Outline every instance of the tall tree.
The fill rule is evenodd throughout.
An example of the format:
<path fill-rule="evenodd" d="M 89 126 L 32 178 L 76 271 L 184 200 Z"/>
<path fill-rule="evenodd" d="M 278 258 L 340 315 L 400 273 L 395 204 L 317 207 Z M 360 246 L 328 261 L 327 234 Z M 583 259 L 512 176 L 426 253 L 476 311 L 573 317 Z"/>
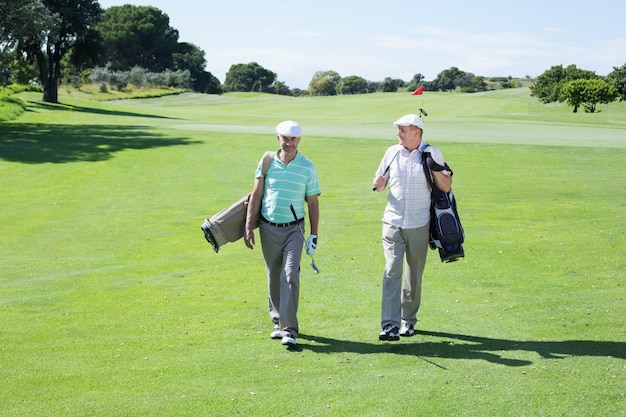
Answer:
<path fill-rule="evenodd" d="M 41 23 L 45 27 L 35 27 L 34 31 L 25 36 L 20 37 L 18 49 L 26 54 L 27 58 L 36 63 L 40 82 L 43 88 L 43 101 L 54 103 L 58 102 L 58 89 L 61 73 L 61 62 L 63 57 L 75 44 L 77 40 L 82 37 L 90 30 L 91 26 L 99 17 L 102 10 L 97 0 L 39 0 L 35 1 L 27 0 L 25 4 L 40 12 L 43 4 L 43 14 L 37 14 L 36 21 L 36 26 Z"/>
<path fill-rule="evenodd" d="M 224 83 L 224 90 L 234 92 L 252 92 L 250 91 L 264 92 L 271 91 L 270 87 L 276 79 L 277 74 L 261 66 L 257 62 L 253 62 L 246 64 L 236 64 L 232 65 L 226 75 Z"/>
<path fill-rule="evenodd" d="M 105 52 L 102 38 L 99 32 L 93 28 L 89 28 L 89 30 L 77 38 L 73 48 L 67 53 L 64 62 L 68 64 L 64 66 L 64 72 L 70 73 L 74 75 L 78 75 L 85 69 L 97 67 L 102 62 L 102 58 L 105 54 Z"/>
<path fill-rule="evenodd" d="M 128 70 L 133 67 L 138 66 L 153 72 L 161 72 L 172 67 L 174 54 L 179 49 L 178 42 L 179 34 L 177 30 L 171 27 L 169 23 L 169 17 L 156 7 L 126 4 L 122 6 L 116 6 L 106 9 L 96 27 L 103 39 L 106 59 L 110 64 L 110 68 L 114 70 Z"/>
<path fill-rule="evenodd" d="M 206 62 L 205 53 L 202 49 L 191 43 L 179 43 L 176 51 L 173 55 L 173 68 L 176 70 L 188 70 L 192 79 L 192 87 L 194 91 L 205 93 L 218 94 L 222 93 L 220 81 L 209 72 L 205 71 Z"/>
<path fill-rule="evenodd" d="M 0 47 L 2 51 L 7 53 L 14 52 L 18 46 L 28 40 L 37 39 L 43 40 L 46 31 L 56 23 L 56 20 L 52 20 L 41 0 L 0 0 Z"/>
<path fill-rule="evenodd" d="M 0 0 L 0 64 L 5 68 L 17 66 L 23 68 L 32 63 L 24 64 L 22 55 L 24 46 L 35 43 L 42 44 L 46 38 L 47 33 L 60 25 L 60 19 L 56 16 L 50 16 L 41 0 Z"/>

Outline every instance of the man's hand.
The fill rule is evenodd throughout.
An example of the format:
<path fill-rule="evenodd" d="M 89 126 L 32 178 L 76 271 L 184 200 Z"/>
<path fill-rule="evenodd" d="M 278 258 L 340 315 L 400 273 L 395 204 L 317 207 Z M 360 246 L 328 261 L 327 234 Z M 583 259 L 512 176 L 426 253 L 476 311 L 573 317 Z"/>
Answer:
<path fill-rule="evenodd" d="M 383 176 L 379 176 L 374 179 L 373 186 L 373 191 L 380 191 L 378 192 L 384 191 L 385 188 L 387 183 L 387 179 Z"/>
<path fill-rule="evenodd" d="M 310 235 L 306 242 L 306 254 L 310 256 L 313 256 L 316 250 L 317 246 L 317 235 Z"/>
<path fill-rule="evenodd" d="M 246 246 L 251 249 L 253 249 L 255 244 L 255 240 L 253 231 L 251 230 L 246 230 L 244 237 L 244 241 Z"/>

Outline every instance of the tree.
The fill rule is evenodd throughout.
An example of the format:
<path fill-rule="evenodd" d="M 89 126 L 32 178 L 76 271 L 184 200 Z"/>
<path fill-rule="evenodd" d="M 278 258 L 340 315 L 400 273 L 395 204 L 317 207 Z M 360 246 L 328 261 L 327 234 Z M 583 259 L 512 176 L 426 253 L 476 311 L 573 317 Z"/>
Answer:
<path fill-rule="evenodd" d="M 471 82 L 471 87 L 467 87 L 467 89 L 470 89 L 472 93 L 473 92 L 482 91 L 486 91 L 487 89 L 487 82 L 485 81 L 485 77 L 481 76 L 473 76 Z"/>
<path fill-rule="evenodd" d="M 302 97 L 310 95 L 308 90 L 304 90 L 297 88 L 293 88 L 291 91 L 291 95 L 295 97 Z"/>
<path fill-rule="evenodd" d="M 537 77 L 536 81 L 530 86 L 531 96 L 537 97 L 542 103 L 560 102 L 564 101 L 561 92 L 562 87 L 568 82 L 578 79 L 591 79 L 598 78 L 594 72 L 585 70 L 579 69 L 574 65 L 570 65 L 564 69 L 562 65 L 554 66 Z"/>
<path fill-rule="evenodd" d="M 368 82 L 364 78 L 357 76 L 349 76 L 341 79 L 337 88 L 337 91 L 341 94 L 360 94 L 367 93 Z"/>
<path fill-rule="evenodd" d="M 202 49 L 191 43 L 179 43 L 172 57 L 174 70 L 186 70 L 190 73 L 192 81 L 192 87 L 194 91 L 213 94 L 221 94 L 222 92 L 220 81 L 209 72 L 205 70 L 206 63 L 205 54 Z"/>
<path fill-rule="evenodd" d="M 269 91 L 276 78 L 276 73 L 264 68 L 255 62 L 245 64 L 236 64 L 232 65 L 226 75 L 224 83 L 224 90 L 234 92 L 250 92 L 252 91 L 265 92 Z"/>
<path fill-rule="evenodd" d="M 65 70 L 70 74 L 77 75 L 86 69 L 98 66 L 105 54 L 105 51 L 101 34 L 93 28 L 89 28 L 86 32 L 76 39 L 74 46 L 66 55 L 63 64 Z"/>
<path fill-rule="evenodd" d="M 39 39 L 42 43 L 47 31 L 60 23 L 59 19 L 49 14 L 41 0 L 0 0 L 0 43 L 0 47 L 4 53 L 16 52 L 18 47 L 22 44 Z"/>
<path fill-rule="evenodd" d="M 286 84 L 285 82 L 281 81 L 275 81 L 271 87 L 268 92 L 279 95 L 291 96 L 292 92 Z"/>
<path fill-rule="evenodd" d="M 41 20 L 47 16 L 45 8 L 41 2 L 37 0 L 0 0 L 0 41 L 0 49 L 2 53 L 3 63 L 11 59 L 10 55 L 15 49 L 20 41 L 32 37 L 38 37 L 45 30 L 46 24 L 41 23 Z"/>
<path fill-rule="evenodd" d="M 339 83 L 341 79 L 340 75 L 334 71 L 331 70 L 327 71 L 319 71 L 315 72 L 309 84 L 309 90 L 311 95 L 316 96 L 331 96 L 337 94 L 337 88 Z"/>
<path fill-rule="evenodd" d="M 620 100 L 625 101 L 626 99 L 626 63 L 620 67 L 613 67 L 613 71 L 607 75 L 607 82 L 613 85 L 620 97 Z"/>
<path fill-rule="evenodd" d="M 460 71 L 460 73 L 458 77 L 454 79 L 455 88 L 459 88 L 462 90 L 467 89 L 471 90 L 476 91 L 475 78 L 477 77 L 473 73 Z M 478 81 L 478 85 L 480 85 L 480 81 Z"/>
<path fill-rule="evenodd" d="M 417 89 L 423 82 L 425 78 L 421 73 L 418 73 L 413 76 L 412 80 L 408 83 L 407 90 L 408 91 L 413 91 Z"/>
<path fill-rule="evenodd" d="M 381 84 L 381 88 L 382 92 L 396 92 L 399 88 L 404 86 L 404 81 L 400 79 L 393 79 L 390 77 L 386 77 Z"/>
<path fill-rule="evenodd" d="M 578 79 L 565 83 L 561 89 L 561 96 L 568 104 L 574 107 L 573 112 L 575 113 L 580 105 L 584 107 L 586 112 L 594 113 L 598 103 L 612 103 L 619 95 L 615 88 L 604 80 L 600 79 Z"/>
<path fill-rule="evenodd" d="M 33 58 L 26 64 L 23 56 L 26 45 L 33 44 L 42 45 L 48 33 L 60 25 L 60 18 L 49 14 L 41 0 L 0 0 L 0 45 L 0 63 L 3 69 L 3 75 L 8 79 L 17 67 L 19 73 L 17 77 L 21 82 L 24 78 L 24 68 L 34 64 Z"/>
<path fill-rule="evenodd" d="M 103 12 L 101 20 L 97 23 L 96 28 L 103 38 L 105 50 L 105 59 L 113 70 L 128 70 L 134 66 L 138 66 L 153 72 L 160 72 L 173 67 L 173 56 L 178 50 L 179 46 L 178 41 L 179 35 L 178 31 L 170 26 L 169 17 L 156 7 L 128 5 L 110 7 Z"/>
<path fill-rule="evenodd" d="M 58 102 L 58 89 L 61 73 L 61 62 L 64 56 L 75 44 L 78 39 L 84 36 L 90 30 L 91 26 L 99 17 L 102 10 L 96 0 L 39 0 L 35 2 L 28 0 L 29 5 L 39 3 L 45 7 L 45 13 L 37 16 L 36 20 L 44 25 L 43 31 L 36 35 L 32 33 L 27 37 L 19 40 L 19 50 L 25 53 L 27 58 L 37 64 L 38 76 L 43 89 L 43 101 L 54 103 Z"/>
<path fill-rule="evenodd" d="M 381 90 L 381 88 L 382 82 L 378 81 L 368 81 L 367 86 L 367 91 L 371 93 L 373 93 Z"/>
<path fill-rule="evenodd" d="M 140 67 L 150 72 L 159 73 L 170 70 L 172 73 L 188 71 L 191 77 L 193 90 L 197 92 L 222 94 L 221 82 L 209 72 L 205 70 L 206 65 L 205 52 L 197 46 L 191 43 L 178 43 L 179 31 L 170 26 L 168 16 L 156 7 L 148 6 L 136 6 L 128 4 L 123 6 L 112 7 L 106 10 L 96 28 L 102 39 L 105 51 L 98 66 L 106 64 L 109 69 L 116 71 L 127 71 L 133 68 Z"/>
<path fill-rule="evenodd" d="M 440 72 L 434 80 L 429 83 L 428 90 L 449 91 L 454 91 L 458 87 L 466 87 L 471 86 L 471 81 L 474 76 L 473 74 L 468 74 L 464 71 L 462 71 L 456 67 L 450 67 L 452 68 Z"/>
<path fill-rule="evenodd" d="M 4 85 L 11 79 L 15 82 L 27 82 L 38 75 L 37 74 L 32 61 L 27 63 L 20 54 L 20 47 L 25 44 L 37 41 L 43 42 L 46 31 L 58 24 L 58 19 L 48 14 L 46 8 L 40 0 L 0 0 L 0 57 L 0 83 Z"/>
<path fill-rule="evenodd" d="M 7 68 L 10 72 L 9 74 L 11 82 L 18 84 L 26 85 L 31 83 L 38 79 L 37 70 L 34 64 L 23 59 L 16 58 L 11 62 L 10 62 Z"/>

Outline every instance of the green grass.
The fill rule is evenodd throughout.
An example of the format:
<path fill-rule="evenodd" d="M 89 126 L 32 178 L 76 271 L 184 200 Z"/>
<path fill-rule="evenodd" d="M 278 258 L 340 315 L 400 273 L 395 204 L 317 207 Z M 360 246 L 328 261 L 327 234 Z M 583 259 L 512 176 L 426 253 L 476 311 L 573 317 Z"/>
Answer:
<path fill-rule="evenodd" d="M 62 87 L 61 93 L 67 96 L 84 99 L 99 101 L 107 101 L 123 99 L 158 98 L 170 95 L 176 95 L 184 93 L 186 90 L 181 88 L 167 87 L 141 86 L 137 86 L 130 84 L 126 87 L 120 90 L 108 84 L 106 90 L 102 92 L 101 83 L 89 83 L 83 84 L 80 88 L 76 88 L 66 85 Z"/>
<path fill-rule="evenodd" d="M 598 114 L 573 113 L 565 106 L 542 106 L 521 89 L 477 95 L 430 94 L 417 98 L 404 94 L 377 94 L 365 96 L 297 98 L 249 94 L 214 96 L 185 94 L 155 99 L 97 102 L 73 95 L 62 96 L 60 105 L 43 105 L 39 93 L 25 92 L 16 96 L 26 104 L 26 112 L 15 122 L 0 124 L 0 266 L 0 416 L 97 416 L 332 416 L 424 415 L 429 416 L 626 416 L 626 318 L 624 278 L 626 274 L 626 103 L 602 106 Z M 444 265 L 431 250 L 425 273 L 423 303 L 416 337 L 396 343 L 378 342 L 383 259 L 380 238 L 384 195 L 370 191 L 372 176 L 386 147 L 396 142 L 391 121 L 422 106 L 427 109 L 425 140 L 440 146 L 455 172 L 454 188 L 467 237 L 465 259 Z M 276 148 L 273 126 L 288 117 L 300 121 L 305 131 L 300 150 L 315 162 L 322 182 L 320 245 L 315 257 L 321 272 L 318 276 L 303 261 L 299 349 L 290 352 L 268 337 L 271 326 L 267 315 L 266 286 L 261 250 L 249 251 L 242 242 L 230 243 L 216 255 L 201 235 L 200 223 L 250 190 L 254 169 L 263 151 Z"/>
<path fill-rule="evenodd" d="M 0 123 L 6 121 L 15 119 L 22 115 L 25 109 L 24 103 L 11 96 L 19 92 L 25 91 L 28 88 L 24 86 L 0 86 Z"/>

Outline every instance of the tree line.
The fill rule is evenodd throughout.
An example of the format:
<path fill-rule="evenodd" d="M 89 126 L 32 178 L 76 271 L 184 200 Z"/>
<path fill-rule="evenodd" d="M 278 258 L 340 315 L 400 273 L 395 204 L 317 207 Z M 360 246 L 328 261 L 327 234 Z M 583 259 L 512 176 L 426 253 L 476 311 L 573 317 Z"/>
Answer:
<path fill-rule="evenodd" d="M 618 99 L 622 101 L 626 100 L 626 63 L 620 67 L 614 67 L 612 72 L 605 77 L 596 75 L 593 71 L 579 69 L 574 65 L 570 65 L 564 68 L 562 65 L 554 66 L 542 73 L 530 87 L 531 95 L 537 98 L 544 103 L 559 102 L 564 102 L 573 107 L 573 112 L 577 112 L 581 105 L 586 112 L 594 113 L 599 103 L 610 103 Z"/>
<path fill-rule="evenodd" d="M 277 78 L 277 73 L 254 62 L 233 64 L 226 74 L 224 83 L 205 69 L 207 65 L 204 50 L 191 43 L 179 42 L 179 31 L 170 26 L 168 16 L 156 7 L 127 5 L 111 7 L 103 11 L 97 0 L 0 0 L 0 83 L 5 84 L 11 82 L 27 84 L 36 79 L 43 89 L 44 102 L 57 102 L 59 83 L 67 83 L 79 87 L 86 82 L 100 82 L 102 87 L 124 88 L 129 84 L 140 86 L 145 84 L 178 87 L 204 93 L 219 94 L 226 92 L 260 92 L 293 96 L 362 94 L 380 92 L 412 91 L 420 86 L 426 91 L 458 91 L 470 93 L 500 88 L 515 88 L 530 83 L 531 95 L 546 103 L 556 101 L 567 102 L 576 112 L 581 105 L 587 112 L 594 112 L 598 103 L 608 103 L 616 99 L 626 99 L 626 64 L 602 78 L 591 71 L 579 69 L 574 65 L 552 67 L 534 80 L 528 76 L 523 80 L 506 77 L 485 78 L 453 67 L 441 71 L 433 81 L 427 81 L 419 72 L 409 81 L 388 77 L 381 81 L 369 81 L 357 75 L 343 76 L 332 70 L 315 72 L 306 90 L 291 88 Z"/>

